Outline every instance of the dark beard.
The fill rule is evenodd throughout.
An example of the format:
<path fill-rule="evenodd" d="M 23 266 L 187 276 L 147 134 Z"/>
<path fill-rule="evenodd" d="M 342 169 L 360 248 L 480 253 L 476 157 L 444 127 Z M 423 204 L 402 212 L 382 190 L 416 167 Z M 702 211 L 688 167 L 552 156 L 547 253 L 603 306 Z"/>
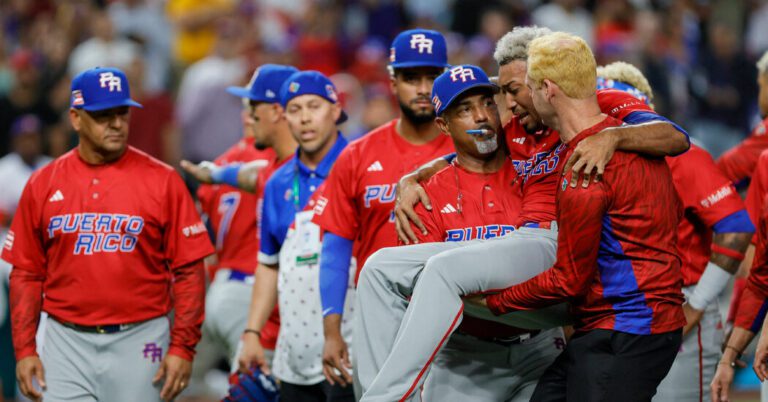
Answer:
<path fill-rule="evenodd" d="M 398 102 L 403 117 L 410 121 L 413 125 L 418 126 L 433 122 L 435 118 L 435 114 L 433 110 L 431 113 L 423 114 L 418 114 L 412 109 L 407 105 L 401 102 Z"/>

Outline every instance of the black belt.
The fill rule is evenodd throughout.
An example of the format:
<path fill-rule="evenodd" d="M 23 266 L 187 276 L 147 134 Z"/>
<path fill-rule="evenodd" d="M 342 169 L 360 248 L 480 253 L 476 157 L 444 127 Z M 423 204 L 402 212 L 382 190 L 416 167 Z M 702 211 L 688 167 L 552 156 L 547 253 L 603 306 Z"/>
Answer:
<path fill-rule="evenodd" d="M 86 326 L 68 322 L 62 321 L 57 319 L 55 320 L 64 326 L 75 330 L 79 332 L 91 333 L 106 334 L 111 334 L 121 332 L 127 330 L 136 326 L 141 323 L 120 324 L 106 325 L 90 326 Z"/>

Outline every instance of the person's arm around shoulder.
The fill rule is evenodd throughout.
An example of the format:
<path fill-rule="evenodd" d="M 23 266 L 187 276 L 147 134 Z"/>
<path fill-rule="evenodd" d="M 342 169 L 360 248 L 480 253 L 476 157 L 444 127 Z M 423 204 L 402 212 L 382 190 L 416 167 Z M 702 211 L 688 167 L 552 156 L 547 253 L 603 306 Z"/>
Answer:
<path fill-rule="evenodd" d="M 420 167 L 415 171 L 404 176 L 400 179 L 397 185 L 396 198 L 394 209 L 395 219 L 395 225 L 399 240 L 405 244 L 418 243 L 418 238 L 412 228 L 411 223 L 424 234 L 426 230 L 423 224 L 415 213 L 414 206 L 420 203 L 424 205 L 427 210 L 431 210 L 432 206 L 420 183 L 425 182 L 435 174 L 447 166 L 456 154 L 438 158 Z"/>

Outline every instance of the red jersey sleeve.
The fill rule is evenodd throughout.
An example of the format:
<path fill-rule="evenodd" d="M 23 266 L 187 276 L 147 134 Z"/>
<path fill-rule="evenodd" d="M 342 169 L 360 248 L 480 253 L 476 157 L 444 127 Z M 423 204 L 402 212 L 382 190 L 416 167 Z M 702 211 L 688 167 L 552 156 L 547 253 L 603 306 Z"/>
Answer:
<path fill-rule="evenodd" d="M 650 112 L 655 113 L 651 108 L 642 101 L 628 93 L 623 91 L 611 89 L 597 90 L 597 97 L 600 108 L 604 113 L 619 120 L 623 120 L 630 114 L 634 112 Z"/>
<path fill-rule="evenodd" d="M 761 210 L 761 216 L 759 222 L 757 235 L 758 237 L 753 264 L 747 279 L 747 284 L 739 303 L 738 310 L 734 324 L 739 327 L 749 330 L 755 333 L 759 332 L 762 326 L 768 307 L 768 209 L 765 204 Z"/>
<path fill-rule="evenodd" d="M 359 212 L 355 202 L 355 198 L 358 176 L 355 171 L 357 165 L 353 154 L 349 148 L 342 152 L 336 161 L 328 177 L 324 183 L 325 188 L 322 194 L 327 200 L 325 207 L 314 215 L 313 220 L 323 231 L 327 231 L 350 240 L 356 240 L 359 230 Z"/>
<path fill-rule="evenodd" d="M 668 163 L 673 173 L 673 182 L 685 209 L 694 213 L 707 227 L 711 227 L 724 218 L 744 208 L 744 204 L 733 185 L 717 168 L 711 156 L 704 150 L 692 144 L 689 151 L 677 157 L 668 158 Z"/>
<path fill-rule="evenodd" d="M 768 135 L 766 135 L 768 126 L 768 119 L 765 119 L 756 126 L 749 137 L 736 146 L 727 151 L 718 159 L 717 164 L 718 168 L 723 172 L 728 179 L 735 183 L 739 184 L 752 176 L 759 157 L 764 150 L 768 149 Z"/>
<path fill-rule="evenodd" d="M 595 275 L 601 238 L 602 220 L 608 208 L 609 202 L 605 186 L 602 182 L 591 185 L 586 189 L 572 189 L 568 187 L 560 194 L 558 223 L 559 227 L 558 240 L 557 261 L 552 268 L 521 284 L 510 287 L 498 294 L 487 296 L 488 307 L 496 314 L 503 314 L 511 311 L 535 309 L 558 303 L 564 300 L 582 295 L 589 287 Z"/>
<path fill-rule="evenodd" d="M 167 229 L 164 236 L 165 252 L 165 257 L 171 269 L 179 267 L 201 259 L 215 252 L 209 238 L 205 227 L 190 195 L 179 176 L 174 172 L 169 175 L 167 186 L 168 195 L 165 207 L 165 213 Z"/>
<path fill-rule="evenodd" d="M 41 235 L 41 208 L 39 204 L 40 200 L 46 199 L 44 194 L 36 194 L 34 185 L 39 179 L 39 175 L 33 175 L 23 190 L 14 218 L 3 245 L 2 258 L 17 269 L 23 269 L 35 274 L 44 275 L 46 263 L 46 256 Z"/>

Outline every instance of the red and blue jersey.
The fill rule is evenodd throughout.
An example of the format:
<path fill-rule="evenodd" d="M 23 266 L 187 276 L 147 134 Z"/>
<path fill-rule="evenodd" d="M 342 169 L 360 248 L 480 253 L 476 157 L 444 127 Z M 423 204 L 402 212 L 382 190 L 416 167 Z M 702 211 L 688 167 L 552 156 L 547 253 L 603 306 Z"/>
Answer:
<path fill-rule="evenodd" d="M 396 184 L 401 177 L 422 165 L 437 158 L 454 152 L 453 142 L 448 135 L 441 135 L 427 143 L 420 145 L 412 144 L 400 136 L 397 131 L 398 120 L 395 119 L 377 128 L 361 138 L 350 143 L 339 157 L 329 176 L 320 202 L 325 205 L 323 209 L 316 211 L 312 221 L 323 230 L 355 242 L 353 252 L 357 261 L 358 275 L 368 257 L 380 248 L 398 245 L 394 222 L 393 210 L 396 192 Z"/>
<path fill-rule="evenodd" d="M 561 181 L 557 188 L 557 219 L 559 227 L 557 262 L 552 268 L 530 280 L 488 297 L 488 305 L 496 314 L 544 307 L 568 300 L 577 321 L 576 330 L 606 329 L 635 334 L 653 334 L 667 332 L 681 328 L 685 322 L 681 306 L 684 300 L 681 290 L 682 278 L 676 247 L 676 239 L 681 209 L 668 166 L 663 160 L 646 158 L 638 154 L 617 151 L 606 168 L 603 180 L 586 188 L 570 188 L 571 171 L 557 178 Z M 563 157 L 568 157 L 580 141 L 604 129 L 621 125 L 621 121 L 608 117 L 598 124 L 579 133 L 568 145 Z"/>
<path fill-rule="evenodd" d="M 487 239 L 504 236 L 514 231 L 521 207 L 521 192 L 516 178 L 517 173 L 514 165 L 506 162 L 498 172 L 485 174 L 467 171 L 454 160 L 451 166 L 446 167 L 431 177 L 423 187 L 433 205 L 433 209 L 429 211 L 421 204 L 416 205 L 416 212 L 427 230 L 426 236 L 419 230 L 414 231 L 420 242 L 465 241 L 477 239 Z M 507 337 L 530 331 L 487 320 L 465 315 L 458 329 L 459 332 L 483 338 L 490 337 Z"/>
<path fill-rule="evenodd" d="M 527 223 L 546 222 L 555 220 L 556 215 L 554 202 L 560 178 L 560 170 L 564 164 L 563 153 L 565 148 L 555 130 L 547 129 L 535 134 L 527 134 L 514 117 L 505 128 L 510 155 L 523 181 L 523 209 L 517 222 L 521 225 Z M 659 116 L 642 101 L 623 91 L 608 89 L 597 91 L 597 100 L 603 113 L 620 120 L 629 120 L 643 114 L 646 122 L 654 119 L 665 120 Z"/>
<path fill-rule="evenodd" d="M 680 222 L 678 233 L 678 248 L 682 263 L 684 286 L 694 285 L 698 282 L 710 259 L 713 230 L 724 219 L 746 209 L 744 203 L 731 182 L 717 168 L 711 156 L 704 149 L 692 144 L 688 151 L 678 156 L 665 158 L 669 165 L 676 190 L 684 209 L 684 218 Z"/>
<path fill-rule="evenodd" d="M 202 210 L 209 218 L 209 223 L 214 233 L 215 245 L 218 261 L 216 265 L 208 268 L 212 275 L 219 267 L 235 270 L 252 275 L 257 264 L 258 244 L 256 212 L 261 193 L 250 193 L 225 184 L 204 185 L 198 188 L 197 194 Z M 240 162 L 250 162 L 256 160 L 262 160 L 275 163 L 275 155 L 272 149 L 261 151 L 256 149 L 253 144 L 253 139 L 243 139 L 236 144 L 215 160 L 216 165 L 223 165 Z"/>
<path fill-rule="evenodd" d="M 749 137 L 733 148 L 724 153 L 717 161 L 717 165 L 727 178 L 738 186 L 746 182 L 752 175 L 762 152 L 768 149 L 768 118 L 762 121 L 754 128 Z"/>

